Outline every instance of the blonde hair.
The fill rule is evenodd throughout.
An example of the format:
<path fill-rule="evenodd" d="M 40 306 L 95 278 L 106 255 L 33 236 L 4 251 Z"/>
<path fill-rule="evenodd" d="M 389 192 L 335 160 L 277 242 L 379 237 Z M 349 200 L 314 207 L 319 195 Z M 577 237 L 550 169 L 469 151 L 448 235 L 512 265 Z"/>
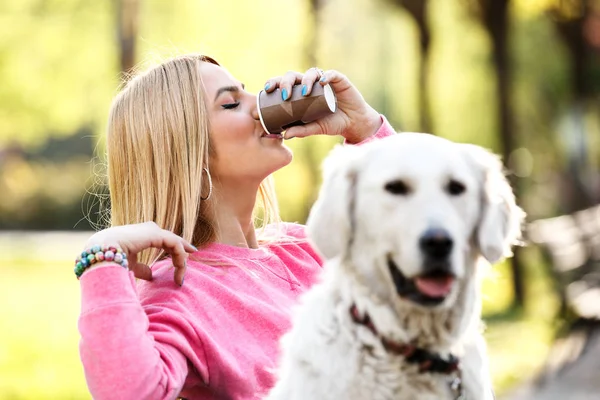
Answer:
<path fill-rule="evenodd" d="M 198 247 L 215 240 L 216 229 L 206 201 L 201 200 L 209 191 L 208 177 L 204 170 L 208 165 L 208 157 L 215 154 L 210 140 L 208 116 L 200 69 L 200 62 L 207 62 L 219 65 L 213 58 L 200 55 L 184 55 L 164 62 L 131 79 L 113 101 L 109 116 L 107 138 L 107 160 L 110 197 L 110 225 L 114 226 L 153 221 L 162 228 L 174 232 Z M 263 227 L 280 221 L 279 213 L 272 178 L 268 177 L 260 186 L 254 216 L 256 225 Z M 145 252 L 138 257 L 139 261 L 150 264 L 164 256 L 163 252 L 153 249 Z M 263 208 L 261 213 L 256 212 L 258 208 Z"/>

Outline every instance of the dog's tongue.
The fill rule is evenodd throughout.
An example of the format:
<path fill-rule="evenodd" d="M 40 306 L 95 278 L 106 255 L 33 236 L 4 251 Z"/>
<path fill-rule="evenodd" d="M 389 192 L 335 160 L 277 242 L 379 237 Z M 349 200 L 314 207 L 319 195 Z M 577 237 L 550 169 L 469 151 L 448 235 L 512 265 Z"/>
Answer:
<path fill-rule="evenodd" d="M 452 276 L 438 276 L 434 277 L 420 277 L 415 279 L 415 283 L 418 290 L 422 293 L 430 297 L 442 297 L 446 296 L 450 293 L 454 279 Z"/>

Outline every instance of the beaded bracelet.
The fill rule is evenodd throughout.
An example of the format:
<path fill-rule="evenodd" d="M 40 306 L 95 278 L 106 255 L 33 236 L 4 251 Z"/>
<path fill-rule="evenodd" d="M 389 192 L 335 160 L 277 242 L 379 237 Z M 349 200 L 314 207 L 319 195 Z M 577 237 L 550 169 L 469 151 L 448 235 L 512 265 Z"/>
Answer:
<path fill-rule="evenodd" d="M 126 254 L 123 250 L 115 246 L 99 245 L 95 245 L 83 251 L 76 259 L 74 271 L 78 280 L 85 270 L 95 263 L 103 261 L 110 261 L 119 264 L 125 268 L 128 268 L 128 262 Z"/>

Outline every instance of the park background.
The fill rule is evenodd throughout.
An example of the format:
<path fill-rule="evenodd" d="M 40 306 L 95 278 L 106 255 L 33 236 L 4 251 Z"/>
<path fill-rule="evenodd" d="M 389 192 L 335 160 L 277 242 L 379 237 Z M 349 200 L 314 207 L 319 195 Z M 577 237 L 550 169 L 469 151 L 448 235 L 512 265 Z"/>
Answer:
<path fill-rule="evenodd" d="M 72 272 L 73 259 L 92 230 L 99 227 L 98 207 L 104 193 L 102 140 L 111 98 L 117 93 L 123 73 L 181 53 L 198 52 L 211 55 L 247 85 L 247 90 L 258 93 L 267 78 L 312 66 L 343 71 L 361 91 L 369 103 L 388 118 L 396 130 L 432 132 L 448 139 L 482 145 L 502 155 L 517 195 L 531 222 L 583 210 L 600 202 L 600 4 L 593 0 L 251 0 L 4 0 L 0 2 L 0 399 L 89 399 L 78 355 L 79 286 Z M 514 260 L 497 265 L 484 283 L 484 311 L 493 377 L 497 394 L 507 396 L 545 371 L 554 345 L 576 317 L 563 309 L 562 294 L 549 258 L 530 240 Z M 320 183 L 320 161 L 339 140 L 327 137 L 289 140 L 296 161 L 275 176 L 283 219 L 303 223 Z"/>

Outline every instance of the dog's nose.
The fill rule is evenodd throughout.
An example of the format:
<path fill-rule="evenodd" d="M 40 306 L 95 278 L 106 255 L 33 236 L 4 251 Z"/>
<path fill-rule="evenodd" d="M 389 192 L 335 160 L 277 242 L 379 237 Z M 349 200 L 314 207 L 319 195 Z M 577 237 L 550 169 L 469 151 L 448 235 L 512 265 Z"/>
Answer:
<path fill-rule="evenodd" d="M 436 259 L 445 259 L 450 253 L 453 246 L 453 241 L 448 232 L 443 229 L 437 228 L 428 230 L 420 237 L 420 248 L 427 256 Z"/>

